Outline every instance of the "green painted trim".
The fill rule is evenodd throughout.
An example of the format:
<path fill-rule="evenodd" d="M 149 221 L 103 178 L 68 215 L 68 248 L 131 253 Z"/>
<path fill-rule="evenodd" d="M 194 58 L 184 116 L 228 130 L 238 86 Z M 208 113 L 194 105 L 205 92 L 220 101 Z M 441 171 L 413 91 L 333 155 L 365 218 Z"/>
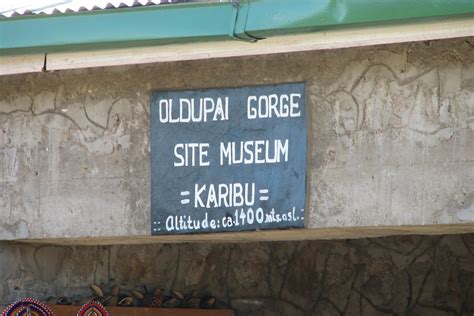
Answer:
<path fill-rule="evenodd" d="M 128 47 L 198 40 L 213 40 L 228 39 L 233 32 L 237 7 L 229 3 L 213 3 L 209 4 L 170 5 L 126 9 L 102 10 L 72 14 L 42 15 L 3 19 L 0 20 L 0 54 L 51 52 L 58 51 L 121 47 Z"/>
<path fill-rule="evenodd" d="M 474 15 L 474 0 L 287 0 L 240 0 L 240 2 L 205 3 L 153 6 L 136 8 L 92 11 L 68 14 L 23 16 L 0 19 L 0 55 L 9 55 L 31 53 L 46 53 L 58 51 L 76 51 L 88 49 L 98 49 L 142 46 L 182 42 L 216 40 L 238 40 L 253 41 L 275 35 L 315 31 L 338 27 L 350 28 L 355 25 L 386 24 L 403 23 L 425 19 L 456 18 Z"/>
<path fill-rule="evenodd" d="M 355 25 L 404 23 L 415 20 L 449 18 L 470 15 L 474 15 L 474 0 L 295 0 L 252 0 L 250 4 L 249 14 L 245 28 L 246 33 L 256 37 L 266 37 L 278 34 L 314 31 L 339 27 L 350 27 Z"/>
<path fill-rule="evenodd" d="M 248 0 L 241 0 L 239 4 L 239 8 L 236 21 L 235 24 L 233 36 L 234 38 L 239 39 L 244 41 L 253 42 L 254 42 L 261 38 L 259 38 L 253 37 L 247 33 L 245 29 L 246 27 L 250 5 Z"/>

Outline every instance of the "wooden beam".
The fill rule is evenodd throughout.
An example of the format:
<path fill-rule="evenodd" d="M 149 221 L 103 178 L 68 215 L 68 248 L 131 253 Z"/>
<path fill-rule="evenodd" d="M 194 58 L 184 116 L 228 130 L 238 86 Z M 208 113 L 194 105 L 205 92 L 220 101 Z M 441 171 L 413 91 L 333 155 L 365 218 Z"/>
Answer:
<path fill-rule="evenodd" d="M 455 234 L 474 233 L 474 223 L 467 224 L 456 224 L 405 226 L 387 226 L 365 227 L 338 227 L 311 229 L 304 229 L 282 230 L 221 233 L 197 234 L 170 235 L 158 236 L 126 236 L 63 238 L 37 239 L 31 239 L 17 240 L 14 242 L 27 243 L 52 244 L 71 245 L 101 245 L 126 244 L 180 243 L 198 242 L 213 243 L 255 242 L 262 241 L 286 241 L 309 240 L 348 239 L 381 237 L 395 235 L 436 235 Z"/>
<path fill-rule="evenodd" d="M 232 310 L 224 309 L 202 309 L 180 308 L 157 308 L 135 307 L 115 307 L 105 306 L 106 310 L 112 315 L 117 316 L 152 316 L 156 315 L 165 316 L 235 316 L 235 314 Z M 76 315 L 81 307 L 81 306 L 52 305 L 51 307 L 57 316 L 67 316 Z"/>
<path fill-rule="evenodd" d="M 54 70 L 122 65 L 206 59 L 215 58 L 297 52 L 304 51 L 342 48 L 373 45 L 419 41 L 464 37 L 474 36 L 474 17 L 462 19 L 389 26 L 377 26 L 339 30 L 325 31 L 293 35 L 279 36 L 261 40 L 255 43 L 236 41 L 203 42 L 149 47 L 96 51 L 61 53 L 53 53 L 48 55 L 47 62 L 47 70 Z"/>
<path fill-rule="evenodd" d="M 30 55 L 0 56 L 0 75 L 5 75 L 34 72 L 40 72 L 46 70 L 56 70 L 151 63 L 243 56 L 298 52 L 303 51 L 344 48 L 362 46 L 431 40 L 474 36 L 474 17 L 462 19 L 389 26 L 380 26 L 316 32 L 304 34 L 278 36 L 251 43 L 240 41 L 222 41 L 164 45 L 160 46 L 94 51 L 86 51 L 48 54 L 45 65 L 45 55 L 41 54 Z"/>
<path fill-rule="evenodd" d="M 6 56 L 0 56 L 0 75 L 18 74 L 22 73 L 41 72 L 43 69 L 45 62 L 45 54 L 36 54 L 34 55 Z"/>

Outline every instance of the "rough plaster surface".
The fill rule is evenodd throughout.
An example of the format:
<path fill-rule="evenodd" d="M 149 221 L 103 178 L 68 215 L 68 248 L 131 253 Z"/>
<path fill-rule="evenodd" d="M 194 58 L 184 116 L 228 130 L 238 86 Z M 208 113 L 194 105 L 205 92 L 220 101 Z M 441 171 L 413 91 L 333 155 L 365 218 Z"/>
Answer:
<path fill-rule="evenodd" d="M 240 86 L 300 81 L 307 81 L 309 111 L 308 204 L 307 228 L 332 227 L 474 223 L 474 58 L 472 38 L 291 54 L 119 67 L 0 77 L 0 230 L 0 239 L 150 235 L 150 160 L 149 91 Z"/>
<path fill-rule="evenodd" d="M 78 300 L 91 296 L 90 283 L 100 284 L 107 293 L 116 284 L 120 285 L 122 294 L 126 294 L 144 284 L 149 288 L 176 289 L 186 293 L 197 289 L 203 296 L 207 293 L 217 296 L 220 307 L 232 307 L 244 316 L 304 315 L 472 315 L 474 311 L 474 234 L 469 235 L 388 237 L 384 238 L 332 241 L 275 242 L 236 244 L 167 244 L 124 246 L 84 246 L 74 247 L 0 243 L 0 304 L 5 304 L 21 297 L 30 296 L 52 301 L 59 296 L 66 295 Z"/>

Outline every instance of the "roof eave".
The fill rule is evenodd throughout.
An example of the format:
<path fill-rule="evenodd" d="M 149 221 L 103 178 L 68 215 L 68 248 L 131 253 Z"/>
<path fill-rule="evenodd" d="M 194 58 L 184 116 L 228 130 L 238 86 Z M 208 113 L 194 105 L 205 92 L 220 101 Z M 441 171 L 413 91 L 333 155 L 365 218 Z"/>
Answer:
<path fill-rule="evenodd" d="M 0 70 L 4 74 L 51 69 L 55 67 L 45 68 L 45 56 L 74 60 L 63 56 L 96 56 L 102 63 L 95 62 L 70 62 L 61 64 L 54 69 L 103 65 L 126 64 L 191 59 L 235 56 L 319 49 L 346 47 L 465 36 L 474 36 L 474 7 L 471 0 L 453 0 L 448 3 L 444 0 L 388 0 L 376 2 L 365 0 L 314 1 L 310 0 L 242 0 L 238 2 L 201 3 L 92 11 L 70 14 L 27 16 L 10 19 L 0 19 L 0 56 L 9 56 L 8 60 L 18 61 L 18 71 L 4 57 L 0 58 L 0 69 L 5 65 L 8 70 Z M 106 61 L 107 56 L 120 56 L 117 60 Z M 132 56 L 125 55 L 130 51 L 138 52 Z M 35 59 L 35 67 L 27 61 Z"/>

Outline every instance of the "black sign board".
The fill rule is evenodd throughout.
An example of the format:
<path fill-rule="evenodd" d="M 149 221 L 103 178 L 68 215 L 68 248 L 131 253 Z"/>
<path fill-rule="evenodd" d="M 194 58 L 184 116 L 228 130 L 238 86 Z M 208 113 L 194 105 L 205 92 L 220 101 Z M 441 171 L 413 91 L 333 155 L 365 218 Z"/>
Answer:
<path fill-rule="evenodd" d="M 304 226 L 306 162 L 306 99 L 304 82 L 284 84 L 237 88 L 163 92 L 154 92 L 151 96 L 152 172 L 152 234 L 176 234 L 206 232 L 223 232 L 253 230 L 295 228 Z"/>

